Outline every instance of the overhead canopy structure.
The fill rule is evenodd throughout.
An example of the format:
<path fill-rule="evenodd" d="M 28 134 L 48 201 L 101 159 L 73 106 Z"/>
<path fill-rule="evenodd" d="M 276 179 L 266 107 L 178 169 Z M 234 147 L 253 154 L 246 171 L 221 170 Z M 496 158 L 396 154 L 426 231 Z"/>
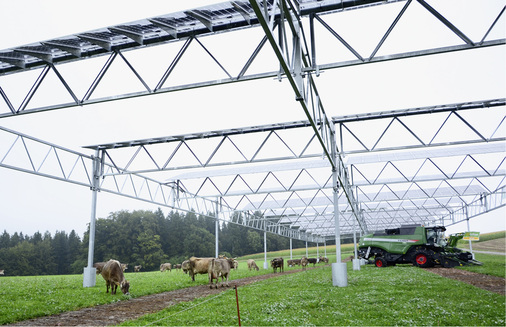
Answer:
<path fill-rule="evenodd" d="M 505 99 L 493 99 L 428 107 L 335 117 L 328 117 L 316 87 L 317 77 L 322 71 L 343 67 L 505 45 L 504 30 L 499 38 L 491 37 L 504 19 L 504 7 L 497 12 L 476 41 L 464 33 L 426 1 L 323 0 L 271 1 L 233 1 L 141 20 L 0 51 L 0 118 L 203 87 L 267 78 L 287 79 L 308 119 L 301 121 L 98 144 L 84 147 L 95 150 L 95 155 L 80 153 L 1 127 L 0 137 L 8 146 L 0 149 L 0 166 L 60 180 L 168 207 L 214 216 L 218 206 L 220 219 L 293 238 L 315 242 L 334 240 L 336 232 L 336 207 L 341 234 L 349 234 L 356 230 L 369 231 L 409 224 L 452 224 L 505 205 L 506 147 Z M 396 14 L 372 52 L 366 55 L 351 46 L 327 21 L 328 16 L 341 14 L 346 10 L 395 5 Z M 455 38 L 449 43 L 433 47 L 383 52 L 383 46 L 407 10 L 415 4 L 422 7 Z M 201 41 L 206 36 L 242 31 L 261 26 L 265 35 L 236 73 L 231 73 Z M 175 82 L 168 86 L 171 75 L 193 41 L 202 47 L 219 69 L 217 76 L 203 81 Z M 166 44 L 180 45 L 171 63 L 161 62 L 161 77 L 151 84 L 129 58 L 128 54 Z M 97 96 L 96 91 L 112 65 L 119 60 L 123 61 L 139 87 L 125 91 L 109 90 Z M 103 66 L 86 87 L 74 88 L 71 76 L 63 74 L 59 68 L 105 58 Z M 346 50 L 350 57 L 320 62 L 320 45 L 315 38 L 317 24 L 332 35 L 334 41 Z M 63 92 L 51 95 L 50 103 L 35 106 L 32 101 L 51 71 Z M 273 49 L 277 59 L 275 69 L 270 66 L 259 72 L 250 72 L 251 66 L 267 43 Z M 9 90 L 15 88 L 29 90 L 16 102 Z M 8 79 L 15 75 L 26 74 L 32 78 L 34 72 L 40 73 L 36 79 Z M 338 204 L 333 196 L 339 191 Z M 26 156 L 14 157 L 21 152 Z"/>

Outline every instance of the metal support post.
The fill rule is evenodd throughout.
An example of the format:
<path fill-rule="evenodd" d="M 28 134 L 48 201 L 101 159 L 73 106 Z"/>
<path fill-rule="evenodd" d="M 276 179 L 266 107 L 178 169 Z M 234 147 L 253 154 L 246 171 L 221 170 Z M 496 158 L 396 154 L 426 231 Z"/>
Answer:
<path fill-rule="evenodd" d="M 91 214 L 89 236 L 88 261 L 88 266 L 84 268 L 83 279 L 83 287 L 94 287 L 96 284 L 96 268 L 93 267 L 94 255 L 95 231 L 96 214 L 97 202 L 97 195 L 99 190 L 100 184 L 100 179 L 102 172 L 101 161 L 99 155 L 99 150 L 96 150 L 95 156 L 92 157 L 93 161 L 93 177 L 91 191 L 92 189 L 92 195 Z"/>
<path fill-rule="evenodd" d="M 266 237 L 266 233 L 264 230 L 264 263 L 263 267 L 264 269 L 268 269 L 267 258 L 267 246 Z"/>
<path fill-rule="evenodd" d="M 472 249 L 472 242 L 470 237 L 469 239 L 469 245 L 470 251 L 472 255 L 472 258 L 475 259 L 475 256 Z M 469 233 L 470 231 L 470 226 L 469 219 L 470 221 L 468 214 L 467 209 L 466 207 L 466 211 L 467 227 Z"/>
<path fill-rule="evenodd" d="M 292 238 L 290 238 L 290 259 L 293 259 L 292 254 Z"/>
<path fill-rule="evenodd" d="M 333 192 L 334 217 L 335 227 L 336 258 L 336 263 L 332 263 L 332 272 L 333 286 L 346 287 L 347 285 L 347 276 L 346 263 L 341 262 L 341 241 L 340 234 L 339 211 L 339 207 L 338 202 L 339 198 L 338 173 L 337 167 L 333 166 L 332 170 Z M 332 135 L 331 140 L 331 150 L 334 160 L 332 161 L 337 162 L 337 150 L 335 140 L 335 135 Z"/>
<path fill-rule="evenodd" d="M 358 259 L 357 243 L 356 234 L 356 222 L 354 218 L 353 223 L 353 233 L 354 251 L 354 259 L 352 260 L 353 264 L 353 270 L 360 270 L 360 259 Z"/>
<path fill-rule="evenodd" d="M 219 200 L 217 200 L 216 205 L 216 211 L 215 230 L 215 258 L 218 258 L 219 252 L 219 219 L 218 221 L 219 215 Z"/>

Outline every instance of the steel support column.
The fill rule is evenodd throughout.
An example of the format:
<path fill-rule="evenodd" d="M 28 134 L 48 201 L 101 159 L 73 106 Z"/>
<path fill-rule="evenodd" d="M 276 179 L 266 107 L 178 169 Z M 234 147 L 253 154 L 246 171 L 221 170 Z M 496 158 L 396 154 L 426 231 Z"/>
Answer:
<path fill-rule="evenodd" d="M 91 213 L 90 226 L 89 236 L 88 259 L 88 266 L 84 268 L 83 281 L 83 287 L 94 287 L 96 283 L 96 268 L 93 267 L 94 255 L 95 231 L 96 214 L 97 202 L 97 197 L 100 185 L 100 178 L 102 174 L 102 167 L 100 157 L 99 158 L 100 151 L 96 149 L 95 155 L 93 158 L 93 166 L 92 195 Z"/>

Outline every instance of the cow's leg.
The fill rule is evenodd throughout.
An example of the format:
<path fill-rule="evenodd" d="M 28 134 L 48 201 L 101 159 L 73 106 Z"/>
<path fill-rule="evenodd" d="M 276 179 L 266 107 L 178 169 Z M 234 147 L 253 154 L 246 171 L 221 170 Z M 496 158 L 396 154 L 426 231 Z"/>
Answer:
<path fill-rule="evenodd" d="M 106 281 L 106 293 L 109 293 L 109 289 L 110 285 L 109 281 Z"/>

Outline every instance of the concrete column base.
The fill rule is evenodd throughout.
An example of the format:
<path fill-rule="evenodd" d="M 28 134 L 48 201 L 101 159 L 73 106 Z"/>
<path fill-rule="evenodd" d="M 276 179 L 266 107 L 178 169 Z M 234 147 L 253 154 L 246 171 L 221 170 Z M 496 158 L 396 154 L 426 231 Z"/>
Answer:
<path fill-rule="evenodd" d="M 332 263 L 332 274 L 333 286 L 345 287 L 348 285 L 347 280 L 347 267 L 346 263 Z"/>
<path fill-rule="evenodd" d="M 83 287 L 94 287 L 96 284 L 96 268 L 92 267 L 84 267 L 83 280 Z"/>
<path fill-rule="evenodd" d="M 361 263 L 360 259 L 353 259 L 352 261 L 353 265 L 353 269 L 354 271 L 356 270 L 360 270 Z"/>
<path fill-rule="evenodd" d="M 268 269 L 269 265 L 268 267 L 268 262 L 266 261 L 264 261 L 263 265 L 263 269 L 266 269 L 264 270 Z"/>

